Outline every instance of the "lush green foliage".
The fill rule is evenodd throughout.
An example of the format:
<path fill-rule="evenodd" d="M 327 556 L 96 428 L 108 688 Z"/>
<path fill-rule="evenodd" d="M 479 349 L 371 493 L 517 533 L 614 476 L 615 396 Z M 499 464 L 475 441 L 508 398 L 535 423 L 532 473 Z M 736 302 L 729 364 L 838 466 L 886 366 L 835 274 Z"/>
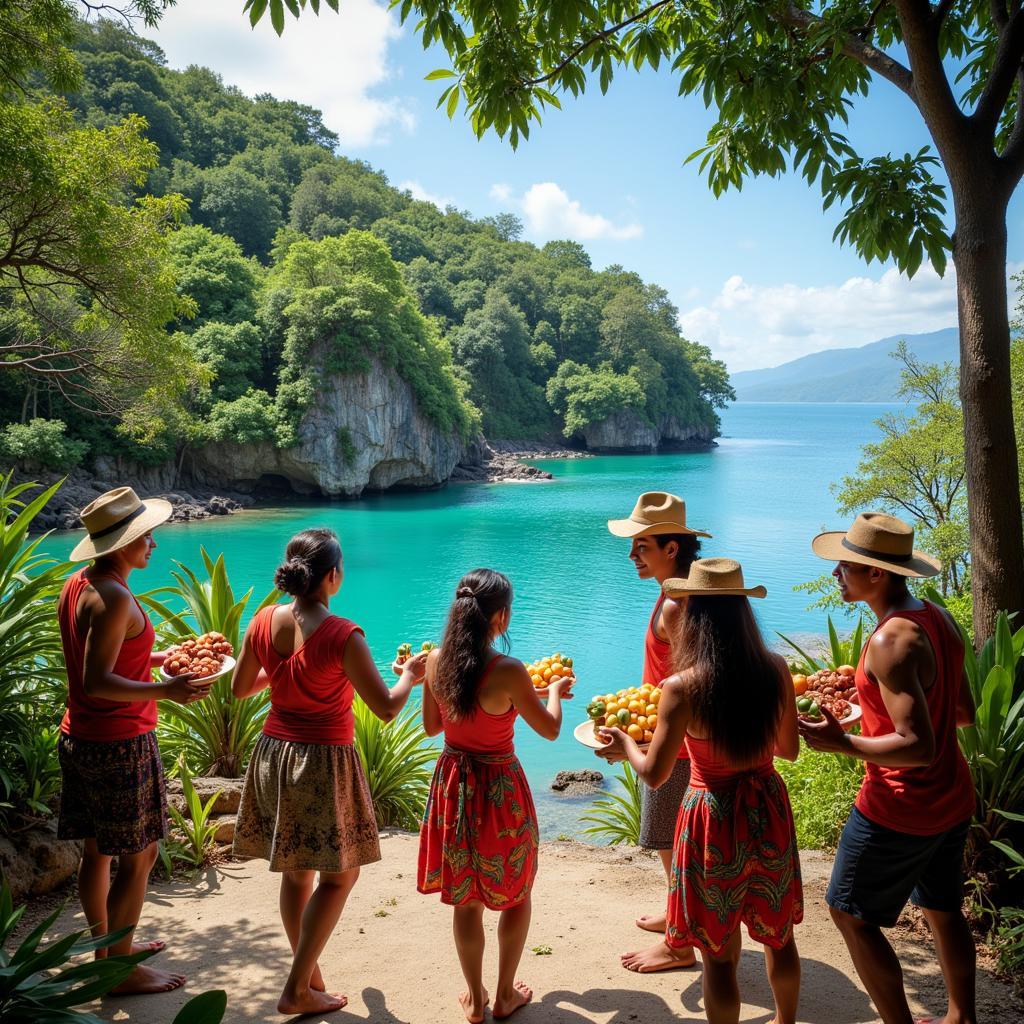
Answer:
<path fill-rule="evenodd" d="M 798 759 L 794 763 L 778 759 L 775 763 L 786 784 L 794 814 L 798 844 L 803 849 L 834 849 L 851 810 L 863 776 L 863 763 L 853 758 L 813 751 L 802 744 Z"/>
<path fill-rule="evenodd" d="M 102 1019 L 89 1012 L 73 1009 L 102 997 L 126 979 L 140 962 L 155 955 L 151 950 L 125 956 L 107 956 L 97 960 L 91 957 L 72 965 L 72 959 L 112 946 L 128 932 L 124 929 L 93 938 L 87 930 L 72 932 L 45 942 L 44 938 L 64 910 L 62 904 L 42 921 L 9 953 L 6 949 L 25 911 L 25 906 L 14 908 L 9 886 L 4 878 L 0 883 L 0 1019 L 11 1024 L 54 1024 L 65 1021 L 87 1024 L 103 1024 Z M 218 990 L 205 993 L 188 1001 L 174 1018 L 173 1024 L 219 1024 L 226 1009 L 226 993 Z"/>
<path fill-rule="evenodd" d="M 844 665 L 858 666 L 864 640 L 864 619 L 863 614 L 859 619 L 856 627 L 848 638 L 842 639 L 835 627 L 830 615 L 827 620 L 828 630 L 828 645 L 823 645 L 815 655 L 810 655 L 792 640 L 780 633 L 776 634 L 798 655 L 797 660 L 790 660 L 790 665 L 798 671 L 809 675 L 825 668 L 835 670 Z"/>
<path fill-rule="evenodd" d="M 615 776 L 621 787 L 621 792 L 610 792 L 593 801 L 587 814 L 580 817 L 580 823 L 591 823 L 582 833 L 602 838 L 610 845 L 622 844 L 638 845 L 640 836 L 641 804 L 641 784 L 639 778 L 627 762 L 623 762 L 621 773 Z"/>
<path fill-rule="evenodd" d="M 69 566 L 40 554 L 38 548 L 44 537 L 28 538 L 28 531 L 33 519 L 60 484 L 41 491 L 33 484 L 12 485 L 10 474 L 0 478 L 0 825 L 6 831 L 49 815 L 56 791 L 57 769 L 54 724 L 64 705 L 64 664 L 54 608 Z"/>
<path fill-rule="evenodd" d="M 81 459 L 87 446 L 82 442 L 65 437 L 66 425 L 63 421 L 34 418 L 25 423 L 10 423 L 0 431 L 0 458 L 10 463 L 17 461 L 23 464 L 31 471 L 38 469 L 50 469 L 65 470 L 73 468 Z"/>
<path fill-rule="evenodd" d="M 185 805 L 184 811 L 170 803 L 168 807 L 169 816 L 181 837 L 171 834 L 164 842 L 165 856 L 172 862 L 183 862 L 195 868 L 204 866 L 213 846 L 218 823 L 211 819 L 212 811 L 221 791 L 214 792 L 204 804 L 195 791 L 191 776 L 183 760 L 178 760 L 178 775 L 181 780 Z"/>
<path fill-rule="evenodd" d="M 362 762 L 379 827 L 392 826 L 412 831 L 417 830 L 421 822 L 438 750 L 423 733 L 417 709 L 406 709 L 392 722 L 384 723 L 372 713 L 362 700 L 357 698 L 353 705 L 355 725 L 354 742 Z"/>
<path fill-rule="evenodd" d="M 164 700 L 160 707 L 159 735 L 162 755 L 169 769 L 182 762 L 190 774 L 241 778 L 269 707 L 267 690 L 242 701 L 232 695 L 230 675 L 216 680 L 205 699 L 184 705 Z M 222 555 L 215 560 L 201 547 L 205 579 L 180 562 L 171 574 L 176 583 L 138 595 L 141 603 L 158 617 L 157 631 L 161 643 L 169 644 L 210 631 L 222 632 L 237 653 L 240 644 L 242 619 L 248 609 L 253 587 L 236 599 Z M 273 588 L 252 612 L 275 602 L 281 594 Z"/>

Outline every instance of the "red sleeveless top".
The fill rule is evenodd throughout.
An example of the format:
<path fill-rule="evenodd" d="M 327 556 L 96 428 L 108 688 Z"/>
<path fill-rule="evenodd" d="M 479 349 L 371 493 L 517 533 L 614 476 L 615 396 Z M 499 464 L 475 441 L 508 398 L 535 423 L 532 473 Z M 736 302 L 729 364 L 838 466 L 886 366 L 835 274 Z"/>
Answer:
<path fill-rule="evenodd" d="M 450 718 L 442 702 L 438 701 L 446 743 L 453 748 L 471 753 L 484 754 L 510 754 L 514 752 L 514 728 L 517 712 L 514 706 L 500 714 L 493 714 L 485 710 L 477 703 L 470 715 L 454 721 Z M 477 690 L 482 686 L 493 668 L 503 656 L 498 654 L 488 664 L 481 675 Z"/>
<path fill-rule="evenodd" d="M 68 703 L 60 727 L 62 733 L 80 739 L 95 741 L 113 741 L 130 739 L 154 730 L 157 722 L 157 701 L 119 701 L 87 695 L 84 686 L 84 653 L 87 631 L 80 628 L 77 621 L 78 604 L 82 593 L 90 583 L 82 569 L 67 578 L 58 601 L 57 614 L 68 680 Z M 112 669 L 113 673 L 129 680 L 152 683 L 151 657 L 156 633 L 151 622 L 139 603 L 132 595 L 146 625 L 137 636 L 124 639 Z M 127 583 L 118 576 L 111 574 L 105 578 L 115 579 L 127 588 Z"/>
<path fill-rule="evenodd" d="M 345 647 L 353 632 L 363 632 L 355 622 L 330 614 L 297 649 L 283 658 L 272 645 L 271 622 L 277 604 L 261 609 L 253 619 L 247 631 L 251 648 L 270 681 L 270 709 L 262 730 L 264 735 L 292 742 L 327 745 L 351 745 L 354 733 L 352 706 L 355 691 L 342 665 Z"/>
<path fill-rule="evenodd" d="M 770 751 L 761 762 L 745 767 L 737 767 L 721 757 L 709 739 L 694 737 L 687 733 L 684 742 L 684 747 L 688 752 L 691 762 L 690 785 L 697 788 L 714 789 L 727 785 L 738 776 L 771 774 L 775 769 L 773 757 Z"/>
<path fill-rule="evenodd" d="M 669 641 L 661 639 L 656 633 L 655 622 L 664 601 L 664 596 L 660 596 L 651 615 L 645 637 L 645 645 L 642 684 L 660 688 L 664 679 L 674 674 L 675 670 L 671 655 L 671 646 Z M 678 759 L 685 759 L 689 757 L 685 741 L 678 754 Z"/>
<path fill-rule="evenodd" d="M 925 694 L 935 738 L 935 756 L 930 766 L 914 768 L 889 768 L 866 762 L 864 780 L 856 801 L 857 809 L 873 822 L 899 832 L 916 835 L 937 835 L 971 817 L 975 809 L 975 792 L 969 768 L 959 748 L 956 721 L 958 699 L 964 660 L 964 646 L 959 633 L 954 631 L 938 607 L 927 602 L 922 610 L 896 612 L 883 621 L 897 617 L 909 619 L 924 629 L 933 651 L 936 667 L 935 682 Z M 869 737 L 893 733 L 894 727 L 884 705 L 879 686 L 870 680 L 864 667 L 868 647 L 865 643 L 855 680 L 862 713 L 862 734 Z"/>

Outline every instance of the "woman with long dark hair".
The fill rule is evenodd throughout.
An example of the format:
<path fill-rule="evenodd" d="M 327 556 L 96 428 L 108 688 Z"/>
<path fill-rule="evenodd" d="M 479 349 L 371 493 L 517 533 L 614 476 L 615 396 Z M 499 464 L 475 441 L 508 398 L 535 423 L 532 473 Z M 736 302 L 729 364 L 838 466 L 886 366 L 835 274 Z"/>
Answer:
<path fill-rule="evenodd" d="M 665 682 L 655 734 L 646 756 L 621 729 L 602 730 L 607 746 L 597 753 L 609 760 L 627 759 L 645 783 L 655 788 L 669 778 L 680 744 L 685 742 L 691 758 L 691 780 L 678 816 L 667 910 L 666 947 L 694 946 L 702 951 L 705 1010 L 711 1024 L 735 1024 L 741 1007 L 736 975 L 741 949 L 741 923 L 765 949 L 768 974 L 776 1004 L 775 1024 L 795 1024 L 801 974 L 793 928 L 803 917 L 800 869 L 793 818 L 785 785 L 773 765 L 774 755 L 795 761 L 799 746 L 794 693 L 785 661 L 767 650 L 747 598 L 764 598 L 764 587 L 745 587 L 741 566 L 731 559 L 715 558 L 694 562 L 687 579 L 667 579 L 663 588 L 671 598 L 687 598 L 673 651 L 678 671 Z M 626 969 L 644 970 L 634 953 L 622 956 Z"/>
<path fill-rule="evenodd" d="M 430 736 L 444 732 L 445 747 L 437 763 L 421 829 L 417 885 L 420 893 L 440 893 L 442 902 L 454 906 L 454 938 L 468 990 L 458 997 L 468 1022 L 481 1023 L 489 999 L 482 980 L 484 946 L 483 909 L 500 911 L 498 979 L 492 1014 L 498 1020 L 509 1016 L 532 999 L 532 990 L 515 977 L 527 937 L 531 913 L 531 890 L 537 868 L 538 828 L 530 789 L 513 747 L 514 722 L 518 714 L 543 738 L 557 739 L 562 721 L 561 701 L 571 696 L 572 679 L 560 679 L 549 687 L 546 707 L 541 701 L 522 662 L 494 650 L 495 641 L 506 636 L 511 615 L 512 587 L 506 576 L 490 569 L 477 569 L 460 579 L 440 647 L 428 655 L 423 700 L 423 726 Z"/>
<path fill-rule="evenodd" d="M 310 529 L 293 536 L 275 576 L 276 587 L 293 597 L 291 604 L 266 606 L 250 622 L 233 678 L 232 691 L 239 700 L 270 687 L 270 710 L 248 766 L 234 837 L 235 855 L 268 859 L 271 872 L 281 872 L 280 911 L 294 959 L 277 1008 L 287 1014 L 329 1013 L 346 1006 L 347 997 L 326 993 L 317 960 L 335 927 L 362 865 L 380 860 L 378 833 L 371 797 L 354 742 L 353 697 L 357 692 L 376 716 L 388 722 L 399 713 L 424 671 L 425 654 L 408 660 L 396 685 L 390 691 L 381 678 L 359 625 L 329 612 L 329 602 L 343 584 L 342 551 L 336 535 L 328 529 Z"/>

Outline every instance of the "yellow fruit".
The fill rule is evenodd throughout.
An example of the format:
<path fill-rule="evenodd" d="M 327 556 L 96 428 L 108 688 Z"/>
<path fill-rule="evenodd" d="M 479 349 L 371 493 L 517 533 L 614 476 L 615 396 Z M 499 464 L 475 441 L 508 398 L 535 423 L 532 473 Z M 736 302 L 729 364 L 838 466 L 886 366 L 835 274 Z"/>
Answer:
<path fill-rule="evenodd" d="M 541 674 L 544 681 L 548 683 L 551 679 L 553 674 L 551 668 L 545 668 Z"/>
<path fill-rule="evenodd" d="M 647 730 L 648 721 L 647 717 L 644 715 L 639 715 L 636 720 L 636 724 L 641 728 Z"/>
<path fill-rule="evenodd" d="M 643 737 L 643 743 L 650 743 L 653 739 L 653 733 L 649 730 L 645 730 Z"/>
<path fill-rule="evenodd" d="M 632 724 L 628 726 L 626 731 L 631 738 L 638 742 L 642 741 L 644 732 L 638 725 Z"/>
<path fill-rule="evenodd" d="M 647 728 L 652 731 L 656 728 L 658 723 L 658 719 L 657 715 L 647 716 Z"/>
<path fill-rule="evenodd" d="M 606 702 L 606 713 L 613 714 L 618 711 L 619 705 L 616 701 L 612 700 Z"/>
<path fill-rule="evenodd" d="M 654 703 L 649 702 L 645 709 L 645 714 L 649 717 L 657 714 L 657 708 Z"/>
<path fill-rule="evenodd" d="M 615 714 L 607 714 L 605 718 L 605 726 L 609 728 L 613 727 L 618 725 L 618 720 Z"/>
<path fill-rule="evenodd" d="M 660 703 L 661 695 L 662 692 L 660 688 L 654 690 L 651 695 L 651 703 L 656 706 Z"/>

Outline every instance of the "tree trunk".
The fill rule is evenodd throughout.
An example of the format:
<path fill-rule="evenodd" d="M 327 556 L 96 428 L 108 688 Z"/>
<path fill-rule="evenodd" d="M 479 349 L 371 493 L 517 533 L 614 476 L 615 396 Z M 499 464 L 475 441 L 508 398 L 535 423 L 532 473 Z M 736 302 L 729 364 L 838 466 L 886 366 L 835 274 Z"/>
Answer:
<path fill-rule="evenodd" d="M 976 645 L 991 636 L 998 611 L 1024 612 L 1024 551 L 1016 442 L 1012 412 L 1006 276 L 1006 204 L 982 175 L 971 175 L 967 181 L 952 175 L 956 217 L 952 250 L 957 272 L 958 312 L 960 340 L 960 392 L 963 411 L 971 546 L 973 617 Z"/>

